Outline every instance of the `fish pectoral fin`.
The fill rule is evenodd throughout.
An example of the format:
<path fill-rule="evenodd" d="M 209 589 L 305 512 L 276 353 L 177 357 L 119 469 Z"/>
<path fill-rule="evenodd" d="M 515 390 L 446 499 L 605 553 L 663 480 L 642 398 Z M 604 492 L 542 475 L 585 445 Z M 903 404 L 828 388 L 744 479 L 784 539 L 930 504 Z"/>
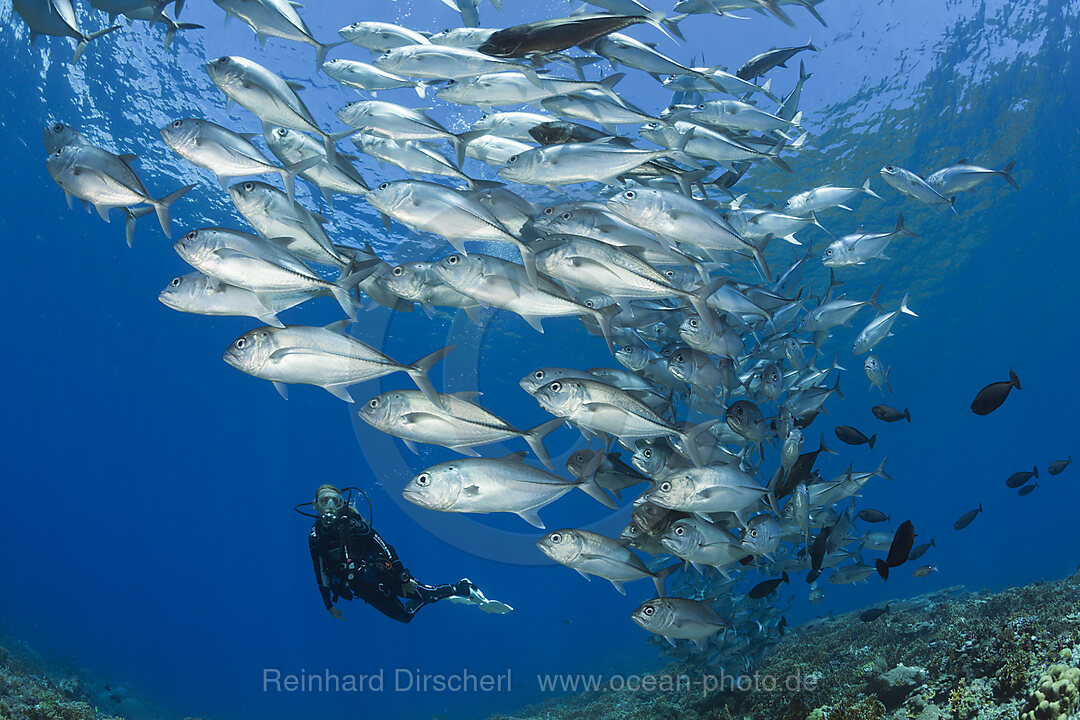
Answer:
<path fill-rule="evenodd" d="M 277 391 L 283 399 L 288 400 L 288 389 L 287 384 L 277 381 L 273 381 L 273 385 Z"/>
<path fill-rule="evenodd" d="M 583 577 L 586 581 L 591 582 L 591 576 L 585 572 L 578 568 L 574 568 L 577 573 Z"/>
<path fill-rule="evenodd" d="M 545 332 L 542 324 L 542 318 L 537 316 L 519 313 L 520 317 L 537 331 L 542 334 Z"/>
<path fill-rule="evenodd" d="M 414 441 L 404 438 L 400 438 L 407 448 L 415 454 L 418 454 L 418 449 L 417 445 Z"/>
<path fill-rule="evenodd" d="M 626 591 L 622 584 L 613 580 L 609 579 L 609 580 L 613 586 L 619 593 L 623 595 L 627 595 Z"/>

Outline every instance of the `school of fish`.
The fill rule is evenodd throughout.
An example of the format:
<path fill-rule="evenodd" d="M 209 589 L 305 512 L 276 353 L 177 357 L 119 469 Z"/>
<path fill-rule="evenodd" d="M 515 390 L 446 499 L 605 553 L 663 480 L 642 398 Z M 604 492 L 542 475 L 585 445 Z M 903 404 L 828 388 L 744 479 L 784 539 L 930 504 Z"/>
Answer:
<path fill-rule="evenodd" d="M 607 579 L 619 593 L 636 580 L 656 594 L 633 612 L 632 621 L 684 652 L 704 652 L 715 662 L 752 661 L 785 631 L 780 589 L 805 573 L 811 603 L 823 600 L 822 584 L 860 583 L 923 556 L 935 543 L 916 545 L 910 521 L 884 533 L 873 528 L 892 519 L 880 510 L 856 507 L 854 497 L 873 479 L 891 480 L 883 457 L 877 466 L 824 477 L 814 468 L 820 454 L 838 454 L 808 428 L 841 394 L 839 375 L 860 360 L 870 386 L 893 393 L 885 352 L 915 315 L 902 288 L 888 288 L 900 301 L 845 295 L 842 281 L 884 262 L 889 245 L 921 241 L 900 215 L 894 225 L 835 235 L 829 230 L 888 187 L 950 219 L 957 196 L 996 178 L 1016 188 L 1012 161 L 998 171 L 962 161 L 927 174 L 886 164 L 877 177 L 800 178 L 798 157 L 810 141 L 799 106 L 816 46 L 772 48 L 737 69 L 687 66 L 626 32 L 681 38 L 679 24 L 696 15 L 760 11 L 791 25 L 798 10 L 824 23 L 817 0 L 679 0 L 670 15 L 633 0 L 590 0 L 597 9 L 501 29 L 480 28 L 477 0 L 443 0 L 461 13 L 462 27 L 432 33 L 364 19 L 340 29 L 340 42 L 320 43 L 288 0 L 213 0 L 224 12 L 251 26 L 263 47 L 270 37 L 312 45 L 317 69 L 343 86 L 337 118 L 314 118 L 293 83 L 259 61 L 236 55 L 207 59 L 205 70 L 226 100 L 258 118 L 262 139 L 197 117 L 177 118 L 160 129 L 162 141 L 177 155 L 214 175 L 251 228 L 203 227 L 184 231 L 173 247 L 193 271 L 172 279 L 158 297 L 167 307 L 194 314 L 247 316 L 263 322 L 228 345 L 224 362 L 287 393 L 288 385 L 313 384 L 356 406 L 361 420 L 405 443 L 444 446 L 467 457 L 426 468 L 404 483 L 404 498 L 433 512 L 514 513 L 542 533 L 537 550 L 582 575 Z M 411 311 L 463 310 L 478 323 L 491 312 L 513 313 L 542 333 L 544 318 L 575 317 L 611 350 L 611 366 L 522 368 L 521 389 L 553 417 L 535 428 L 521 428 L 485 409 L 473 393 L 439 393 L 427 375 L 454 347 L 430 348 L 396 359 L 348 334 L 365 312 Z M 160 194 L 147 189 L 134 167 L 135 156 L 109 153 L 63 122 L 44 127 L 48 171 L 66 195 L 100 211 L 122 210 L 130 246 L 138 218 L 153 212 L 171 238 L 169 207 L 195 185 Z M 75 62 L 119 15 L 167 27 L 168 37 L 199 26 L 177 22 L 184 1 L 89 0 L 111 23 L 95 33 L 79 28 L 70 0 L 15 0 L 15 9 L 35 34 L 75 38 Z M 389 263 L 377 256 L 365 237 L 333 237 L 334 194 L 360 197 L 392 228 L 444 237 L 448 248 L 442 259 Z M 632 508 L 631 521 L 616 539 L 576 528 L 547 529 L 538 511 L 576 488 L 607 509 Z M 320 296 L 340 304 L 344 319 L 325 327 L 289 325 L 278 315 Z M 781 204 L 753 201 L 772 189 L 755 183 L 755 168 L 784 170 L 803 188 Z M 557 474 L 543 438 L 568 423 L 586 440 Z M 364 178 L 338 144 L 346 140 L 365 156 L 406 170 L 410 180 Z M 640 108 L 618 94 L 627 74 L 651 83 L 671 101 Z M 443 112 L 475 107 L 486 113 L 462 133 L 408 100 L 416 94 Z M 995 410 L 1020 382 L 1011 377 L 984 389 L 971 407 L 979 415 Z M 362 396 L 364 382 L 393 373 L 406 373 L 416 388 Z M 520 437 L 543 469 L 527 462 L 529 452 L 483 458 L 476 448 Z M 326 197 L 326 216 L 296 201 L 297 176 Z M 878 434 L 837 425 L 837 440 L 874 449 Z M 871 410 L 878 421 L 912 421 L 910 411 L 881 404 Z M 852 344 L 840 347 L 833 331 L 860 327 Z M 777 71 L 798 54 L 802 59 L 795 79 Z M 1038 470 L 1009 478 L 1009 487 L 1022 487 Z M 973 520 L 981 506 L 957 521 L 958 530 Z M 1072 459 L 1051 465 L 1060 474 Z"/>

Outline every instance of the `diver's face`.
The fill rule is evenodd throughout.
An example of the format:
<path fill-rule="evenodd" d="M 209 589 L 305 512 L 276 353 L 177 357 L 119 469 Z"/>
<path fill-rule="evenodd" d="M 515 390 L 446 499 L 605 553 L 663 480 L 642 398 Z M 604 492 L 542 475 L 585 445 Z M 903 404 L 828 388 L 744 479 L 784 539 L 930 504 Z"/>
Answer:
<path fill-rule="evenodd" d="M 336 493 L 325 493 L 318 496 L 314 504 L 316 512 L 319 516 L 320 522 L 324 527 L 329 527 L 337 519 L 344 507 L 344 501 L 341 495 Z"/>

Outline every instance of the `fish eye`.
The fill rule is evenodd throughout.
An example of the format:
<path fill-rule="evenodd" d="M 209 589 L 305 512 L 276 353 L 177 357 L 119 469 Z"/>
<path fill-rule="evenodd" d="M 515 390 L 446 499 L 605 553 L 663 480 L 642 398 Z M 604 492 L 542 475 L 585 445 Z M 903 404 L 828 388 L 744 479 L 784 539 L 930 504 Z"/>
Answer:
<path fill-rule="evenodd" d="M 592 299 L 588 299 L 584 303 L 586 307 L 592 309 L 595 307 L 595 303 Z"/>
<path fill-rule="evenodd" d="M 650 449 L 646 449 L 642 451 L 642 456 L 647 459 L 651 458 L 652 454 L 652 450 Z"/>
<path fill-rule="evenodd" d="M 64 153 L 64 148 L 60 147 L 55 151 L 54 156 L 60 156 Z"/>
<path fill-rule="evenodd" d="M 660 491 L 665 493 L 670 491 L 672 487 L 670 481 L 664 481 L 657 487 Z"/>
<path fill-rule="evenodd" d="M 373 398 L 373 399 L 369 401 L 368 406 L 373 409 L 378 407 L 379 406 L 379 402 L 378 398 Z"/>
<path fill-rule="evenodd" d="M 518 159 L 519 155 L 514 155 L 509 158 L 507 162 L 510 163 L 515 163 Z"/>
<path fill-rule="evenodd" d="M 643 614 L 647 616 L 652 616 L 655 612 L 654 608 L 652 607 L 648 607 L 643 610 Z"/>
<path fill-rule="evenodd" d="M 758 534 L 758 530 L 757 529 L 753 529 L 749 531 L 749 535 L 754 538 L 756 538 Z"/>
<path fill-rule="evenodd" d="M 175 128 L 180 128 L 182 124 L 182 120 L 175 120 L 171 125 Z"/>
<path fill-rule="evenodd" d="M 416 484 L 422 487 L 427 487 L 430 483 L 430 476 L 426 473 L 422 473 L 416 477 Z"/>
<path fill-rule="evenodd" d="M 446 260 L 447 264 L 452 265 L 456 265 L 459 261 L 459 257 L 456 255 L 450 255 Z"/>
<path fill-rule="evenodd" d="M 554 212 L 554 208 L 552 207 L 547 207 L 543 209 L 543 214 L 549 216 L 553 214 Z"/>
<path fill-rule="evenodd" d="M 182 282 L 182 278 L 180 277 L 175 277 L 171 280 L 170 285 L 172 287 L 178 287 Z"/>
<path fill-rule="evenodd" d="M 288 134 L 288 130 L 284 128 L 279 128 L 274 132 L 280 137 L 284 137 Z"/>
<path fill-rule="evenodd" d="M 447 86 L 452 85 L 456 83 L 456 80 L 452 79 L 449 79 L 446 84 Z"/>
<path fill-rule="evenodd" d="M 550 537 L 551 542 L 556 544 L 560 542 L 561 542 L 562 538 L 561 534 L 557 533 L 553 533 Z"/>
<path fill-rule="evenodd" d="M 831 256 L 834 252 L 834 250 L 830 248 L 825 251 L 825 253 L 827 256 Z"/>
<path fill-rule="evenodd" d="M 245 182 L 243 186 L 243 189 L 248 192 L 254 191 L 253 190 L 255 185 L 251 182 Z"/>
<path fill-rule="evenodd" d="M 240 350 L 244 349 L 247 344 L 247 340 L 243 337 L 235 340 L 235 347 Z"/>
<path fill-rule="evenodd" d="M 545 377 L 545 373 L 541 370 L 537 370 L 534 374 L 535 379 L 540 380 L 541 380 Z"/>
<path fill-rule="evenodd" d="M 894 171 L 894 167 L 892 166 L 885 166 L 884 169 L 887 172 L 892 172 Z"/>
<path fill-rule="evenodd" d="M 683 354 L 679 353 L 673 359 L 675 362 L 680 363 L 684 362 L 684 358 Z"/>
<path fill-rule="evenodd" d="M 549 385 L 549 389 L 553 392 L 559 393 L 562 388 L 562 384 L 556 381 Z"/>
<path fill-rule="evenodd" d="M 404 268 L 401 266 L 397 266 L 392 269 L 392 274 L 396 277 L 401 277 L 404 273 Z"/>
<path fill-rule="evenodd" d="M 64 127 L 64 125 L 59 123 L 57 123 L 52 128 L 55 133 L 59 133 L 63 131 Z"/>
<path fill-rule="evenodd" d="M 634 349 L 630 346 L 626 346 L 621 349 L 626 353 L 631 353 Z"/>
<path fill-rule="evenodd" d="M 664 273 L 670 278 L 674 278 L 676 274 L 673 270 L 668 270 Z"/>
<path fill-rule="evenodd" d="M 681 526 L 674 529 L 674 533 L 677 535 L 681 536 L 685 534 L 685 528 Z"/>
<path fill-rule="evenodd" d="M 691 319 L 688 324 L 692 328 L 698 328 L 699 324 L 698 320 L 696 319 Z"/>
<path fill-rule="evenodd" d="M 623 194 L 626 199 L 633 199 L 636 195 L 635 191 L 631 190 L 628 190 Z"/>
<path fill-rule="evenodd" d="M 185 240 L 192 241 L 196 239 L 197 235 L 197 231 L 191 231 L 185 235 L 184 238 Z"/>
<path fill-rule="evenodd" d="M 383 182 L 385 183 L 380 184 L 378 189 L 382 190 L 386 190 L 391 185 L 387 182 Z"/>
<path fill-rule="evenodd" d="M 697 109 L 702 110 L 706 109 L 705 108 L 705 104 L 703 103 L 697 105 Z"/>
<path fill-rule="evenodd" d="M 572 216 L 570 212 L 565 212 L 560 216 L 565 222 L 565 220 L 569 220 Z"/>
<path fill-rule="evenodd" d="M 222 65 L 227 64 L 230 62 L 230 58 L 226 56 L 223 56 L 216 61 L 217 63 Z"/>

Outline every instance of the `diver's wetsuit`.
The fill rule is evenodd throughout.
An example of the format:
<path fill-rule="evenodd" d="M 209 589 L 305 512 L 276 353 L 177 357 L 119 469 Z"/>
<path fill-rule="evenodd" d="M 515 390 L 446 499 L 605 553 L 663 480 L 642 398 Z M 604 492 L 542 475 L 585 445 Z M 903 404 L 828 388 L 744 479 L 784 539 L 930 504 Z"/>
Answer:
<path fill-rule="evenodd" d="M 314 569 L 325 606 L 329 610 L 339 598 L 349 600 L 361 598 L 388 617 L 404 623 L 410 622 L 420 608 L 430 603 L 456 595 L 468 596 L 470 587 L 464 582 L 432 586 L 417 583 L 415 591 L 406 591 L 404 586 L 412 577 L 392 548 L 364 520 L 354 513 L 347 512 L 335 518 L 327 528 L 320 519 L 314 524 L 308 541 Z"/>

